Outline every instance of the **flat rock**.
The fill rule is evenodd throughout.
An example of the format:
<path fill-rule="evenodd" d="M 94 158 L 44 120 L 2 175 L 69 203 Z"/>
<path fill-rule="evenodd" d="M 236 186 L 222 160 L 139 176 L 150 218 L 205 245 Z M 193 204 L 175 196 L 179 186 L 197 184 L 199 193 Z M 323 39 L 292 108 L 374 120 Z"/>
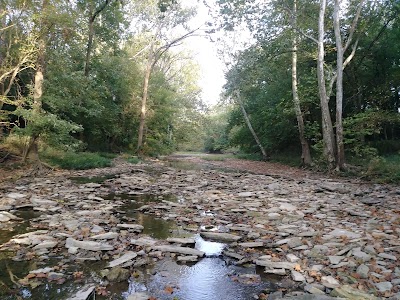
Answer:
<path fill-rule="evenodd" d="M 30 200 L 34 207 L 41 206 L 49 207 L 50 206 L 56 206 L 59 204 L 55 201 L 49 200 L 36 197 L 37 196 L 32 196 Z"/>
<path fill-rule="evenodd" d="M 284 269 L 265 269 L 264 273 L 271 274 L 279 275 L 281 276 L 285 276 L 286 274 L 286 270 Z"/>
<path fill-rule="evenodd" d="M 329 276 L 322 276 L 321 279 L 321 283 L 325 286 L 329 288 L 334 288 L 340 286 L 340 285 L 339 281 L 334 278 L 335 277 Z"/>
<path fill-rule="evenodd" d="M 241 237 L 239 236 L 227 233 L 209 232 L 201 232 L 200 234 L 203 238 L 217 241 L 226 242 L 235 242 L 241 239 Z"/>
<path fill-rule="evenodd" d="M 292 270 L 294 269 L 296 265 L 295 263 L 287 262 L 275 262 L 267 260 L 266 260 L 259 259 L 255 260 L 256 265 L 260 266 L 264 266 L 267 269 L 285 269 Z"/>
<path fill-rule="evenodd" d="M 325 295 L 325 293 L 320 289 L 316 287 L 311 284 L 306 284 L 304 287 L 304 291 L 305 291 L 311 294 L 318 295 Z"/>
<path fill-rule="evenodd" d="M 332 239 L 332 237 L 338 237 L 345 236 L 350 239 L 356 239 L 361 237 L 361 235 L 348 230 L 342 229 L 336 228 L 338 229 L 335 229 L 326 235 L 323 236 L 323 239 Z"/>
<path fill-rule="evenodd" d="M 293 281 L 302 282 L 304 282 L 306 279 L 302 274 L 294 270 L 291 270 L 291 276 Z"/>
<path fill-rule="evenodd" d="M 177 259 L 178 262 L 197 262 L 199 259 L 199 257 L 194 255 L 189 256 L 187 255 L 185 256 L 178 256 Z"/>
<path fill-rule="evenodd" d="M 157 250 L 162 252 L 166 252 L 177 253 L 187 255 L 193 255 L 201 257 L 202 257 L 206 254 L 202 251 L 200 251 L 196 249 L 171 245 L 161 245 L 159 246 L 155 246 L 151 247 L 155 250 Z"/>
<path fill-rule="evenodd" d="M 137 253 L 130 251 L 127 252 L 122 255 L 122 256 L 117 259 L 113 260 L 114 261 L 109 262 L 108 267 L 111 268 L 112 268 L 125 263 L 137 257 Z"/>
<path fill-rule="evenodd" d="M 193 238 L 167 238 L 167 241 L 171 243 L 174 243 L 186 245 L 194 245 L 195 243 L 195 239 Z"/>
<path fill-rule="evenodd" d="M 293 254 L 287 254 L 286 257 L 290 263 L 291 262 L 294 263 L 300 260 L 300 258 Z"/>
<path fill-rule="evenodd" d="M 264 243 L 262 242 L 247 242 L 245 243 L 239 243 L 238 245 L 245 248 L 252 248 L 263 247 L 264 245 Z"/>
<path fill-rule="evenodd" d="M 383 293 L 385 292 L 392 291 L 390 290 L 394 287 L 393 286 L 392 284 L 393 283 L 385 281 L 387 282 L 380 282 L 375 284 L 375 285 L 379 291 Z"/>
<path fill-rule="evenodd" d="M 328 256 L 328 258 L 331 264 L 332 264 L 336 265 L 340 263 L 344 258 L 343 256 Z"/>
<path fill-rule="evenodd" d="M 96 235 L 90 237 L 90 239 L 103 240 L 114 239 L 118 237 L 119 235 L 118 233 L 114 232 L 109 232 L 105 233 Z"/>
<path fill-rule="evenodd" d="M 144 227 L 142 225 L 138 224 L 117 224 L 117 226 L 118 228 L 131 230 L 135 232 L 139 232 L 139 233 L 143 231 Z"/>
<path fill-rule="evenodd" d="M 393 255 L 386 253 L 380 253 L 379 252 L 378 257 L 382 258 L 396 261 L 397 259 L 397 257 Z"/>
<path fill-rule="evenodd" d="M 1 211 L 0 214 L 0 222 L 6 222 L 10 220 L 22 220 L 22 218 L 20 218 L 10 213 L 5 211 Z"/>
<path fill-rule="evenodd" d="M 106 277 L 109 281 L 114 282 L 120 282 L 124 281 L 128 279 L 130 275 L 130 271 L 128 270 L 117 266 L 117 267 L 112 268 L 106 275 Z"/>
<path fill-rule="evenodd" d="M 157 242 L 158 241 L 149 237 L 141 237 L 137 239 L 131 239 L 130 243 L 137 246 L 143 246 L 147 247 L 155 245 Z"/>
<path fill-rule="evenodd" d="M 53 248 L 59 243 L 56 241 L 44 241 L 40 243 L 33 247 L 34 250 L 46 249 Z"/>
<path fill-rule="evenodd" d="M 67 300 L 85 300 L 90 299 L 89 297 L 95 293 L 95 285 L 93 284 L 87 284 L 79 290 L 72 296 L 66 299 Z"/>
<path fill-rule="evenodd" d="M 149 300 L 150 298 L 150 297 L 147 293 L 143 292 L 137 292 L 133 294 L 128 296 L 127 300 Z"/>
<path fill-rule="evenodd" d="M 72 238 L 67 238 L 66 243 L 66 248 L 74 247 L 83 249 L 91 251 L 107 251 L 112 250 L 115 248 L 113 246 L 109 244 L 91 241 L 79 241 Z"/>
<path fill-rule="evenodd" d="M 362 264 L 357 268 L 356 272 L 360 277 L 360 278 L 364 279 L 368 278 L 369 268 L 367 265 L 363 264 Z"/>
<path fill-rule="evenodd" d="M 376 300 L 380 299 L 370 294 L 354 288 L 348 285 L 342 285 L 344 286 L 336 287 L 330 294 L 330 295 L 335 297 L 339 297 L 351 300 Z"/>

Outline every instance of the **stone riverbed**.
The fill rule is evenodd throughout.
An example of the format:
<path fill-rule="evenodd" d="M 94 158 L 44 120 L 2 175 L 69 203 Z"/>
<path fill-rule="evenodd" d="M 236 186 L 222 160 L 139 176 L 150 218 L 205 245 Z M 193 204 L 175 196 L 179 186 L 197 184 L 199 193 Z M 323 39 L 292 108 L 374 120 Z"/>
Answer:
<path fill-rule="evenodd" d="M 313 176 L 301 178 L 257 174 L 241 171 L 206 168 L 178 168 L 157 160 L 135 165 L 116 159 L 114 167 L 84 171 L 54 171 L 42 177 L 28 177 L 0 184 L 0 299 L 91 299 L 93 293 L 97 293 L 96 299 L 178 299 L 182 300 L 287 299 L 354 299 L 358 300 L 379 299 L 400 299 L 400 187 Z"/>

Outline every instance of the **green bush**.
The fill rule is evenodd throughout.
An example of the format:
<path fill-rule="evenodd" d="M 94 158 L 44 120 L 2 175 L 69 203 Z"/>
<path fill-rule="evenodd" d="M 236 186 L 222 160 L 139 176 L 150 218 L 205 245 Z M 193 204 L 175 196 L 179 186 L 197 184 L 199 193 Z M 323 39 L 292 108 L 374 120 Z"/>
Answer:
<path fill-rule="evenodd" d="M 102 156 L 98 153 L 84 152 L 72 152 L 50 151 L 45 152 L 40 155 L 46 162 L 53 166 L 59 167 L 65 169 L 77 169 L 79 170 L 95 168 L 107 167 L 111 165 L 111 158 Z"/>

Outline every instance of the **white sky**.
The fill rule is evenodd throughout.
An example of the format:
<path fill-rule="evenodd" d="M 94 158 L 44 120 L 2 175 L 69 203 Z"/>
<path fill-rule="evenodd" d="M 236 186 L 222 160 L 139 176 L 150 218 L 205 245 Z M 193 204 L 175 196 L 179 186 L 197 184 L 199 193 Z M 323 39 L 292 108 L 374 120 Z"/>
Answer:
<path fill-rule="evenodd" d="M 200 66 L 200 73 L 201 77 L 198 84 L 203 90 L 202 96 L 203 100 L 206 104 L 213 105 L 218 102 L 220 93 L 222 92 L 222 87 L 225 83 L 224 72 L 224 65 L 217 55 L 216 45 L 205 36 L 194 36 L 185 40 L 185 47 L 192 51 L 194 55 L 194 58 Z M 192 0 L 190 4 L 198 6 L 197 16 L 194 18 L 192 28 L 197 27 L 205 23 L 208 18 L 208 12 L 206 7 L 202 4 Z"/>

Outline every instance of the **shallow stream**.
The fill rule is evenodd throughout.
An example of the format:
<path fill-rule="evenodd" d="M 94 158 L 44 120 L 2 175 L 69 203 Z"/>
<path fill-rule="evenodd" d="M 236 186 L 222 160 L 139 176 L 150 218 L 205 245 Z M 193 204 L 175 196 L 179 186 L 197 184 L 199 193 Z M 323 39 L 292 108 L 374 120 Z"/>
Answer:
<path fill-rule="evenodd" d="M 185 300 L 249 300 L 266 288 L 271 289 L 273 285 L 257 273 L 255 267 L 244 268 L 233 265 L 222 254 L 225 244 L 205 241 L 199 236 L 181 229 L 174 221 L 161 219 L 153 215 L 138 212 L 136 209 L 150 202 L 173 201 L 178 201 L 176 197 L 169 195 L 159 196 L 147 195 L 111 194 L 102 197 L 111 200 L 119 200 L 125 203 L 116 209 L 120 218 L 131 219 L 145 227 L 143 233 L 158 239 L 165 239 L 169 237 L 195 237 L 196 241 L 195 248 L 206 253 L 206 257 L 195 263 L 181 264 L 176 262 L 174 258 L 167 257 L 153 265 L 146 266 L 135 270 L 136 278 L 127 282 L 109 284 L 106 289 L 112 293 L 106 297 L 98 296 L 95 299 L 125 299 L 131 294 L 141 291 L 145 291 L 160 300 L 174 299 Z M 105 261 L 91 261 L 81 262 L 69 261 L 59 256 L 50 256 L 44 261 L 38 261 L 34 258 L 29 261 L 14 261 L 15 253 L 2 251 L 0 255 L 0 299 L 4 300 L 19 299 L 66 299 L 87 282 L 93 282 L 100 284 L 103 280 L 98 273 L 107 265 Z M 27 287 L 22 287 L 15 289 L 15 285 L 12 281 L 17 281 L 27 275 L 29 271 L 47 267 L 59 266 L 61 272 L 65 274 L 67 278 L 72 278 L 75 271 L 83 271 L 84 275 L 83 279 L 74 280 L 70 279 L 61 284 L 44 282 L 35 288 Z M 0 244 L 6 242 L 15 235 L 35 230 L 29 227 L 30 220 L 39 216 L 39 213 L 32 210 L 18 211 L 14 213 L 23 219 L 12 228 L 0 228 Z"/>

